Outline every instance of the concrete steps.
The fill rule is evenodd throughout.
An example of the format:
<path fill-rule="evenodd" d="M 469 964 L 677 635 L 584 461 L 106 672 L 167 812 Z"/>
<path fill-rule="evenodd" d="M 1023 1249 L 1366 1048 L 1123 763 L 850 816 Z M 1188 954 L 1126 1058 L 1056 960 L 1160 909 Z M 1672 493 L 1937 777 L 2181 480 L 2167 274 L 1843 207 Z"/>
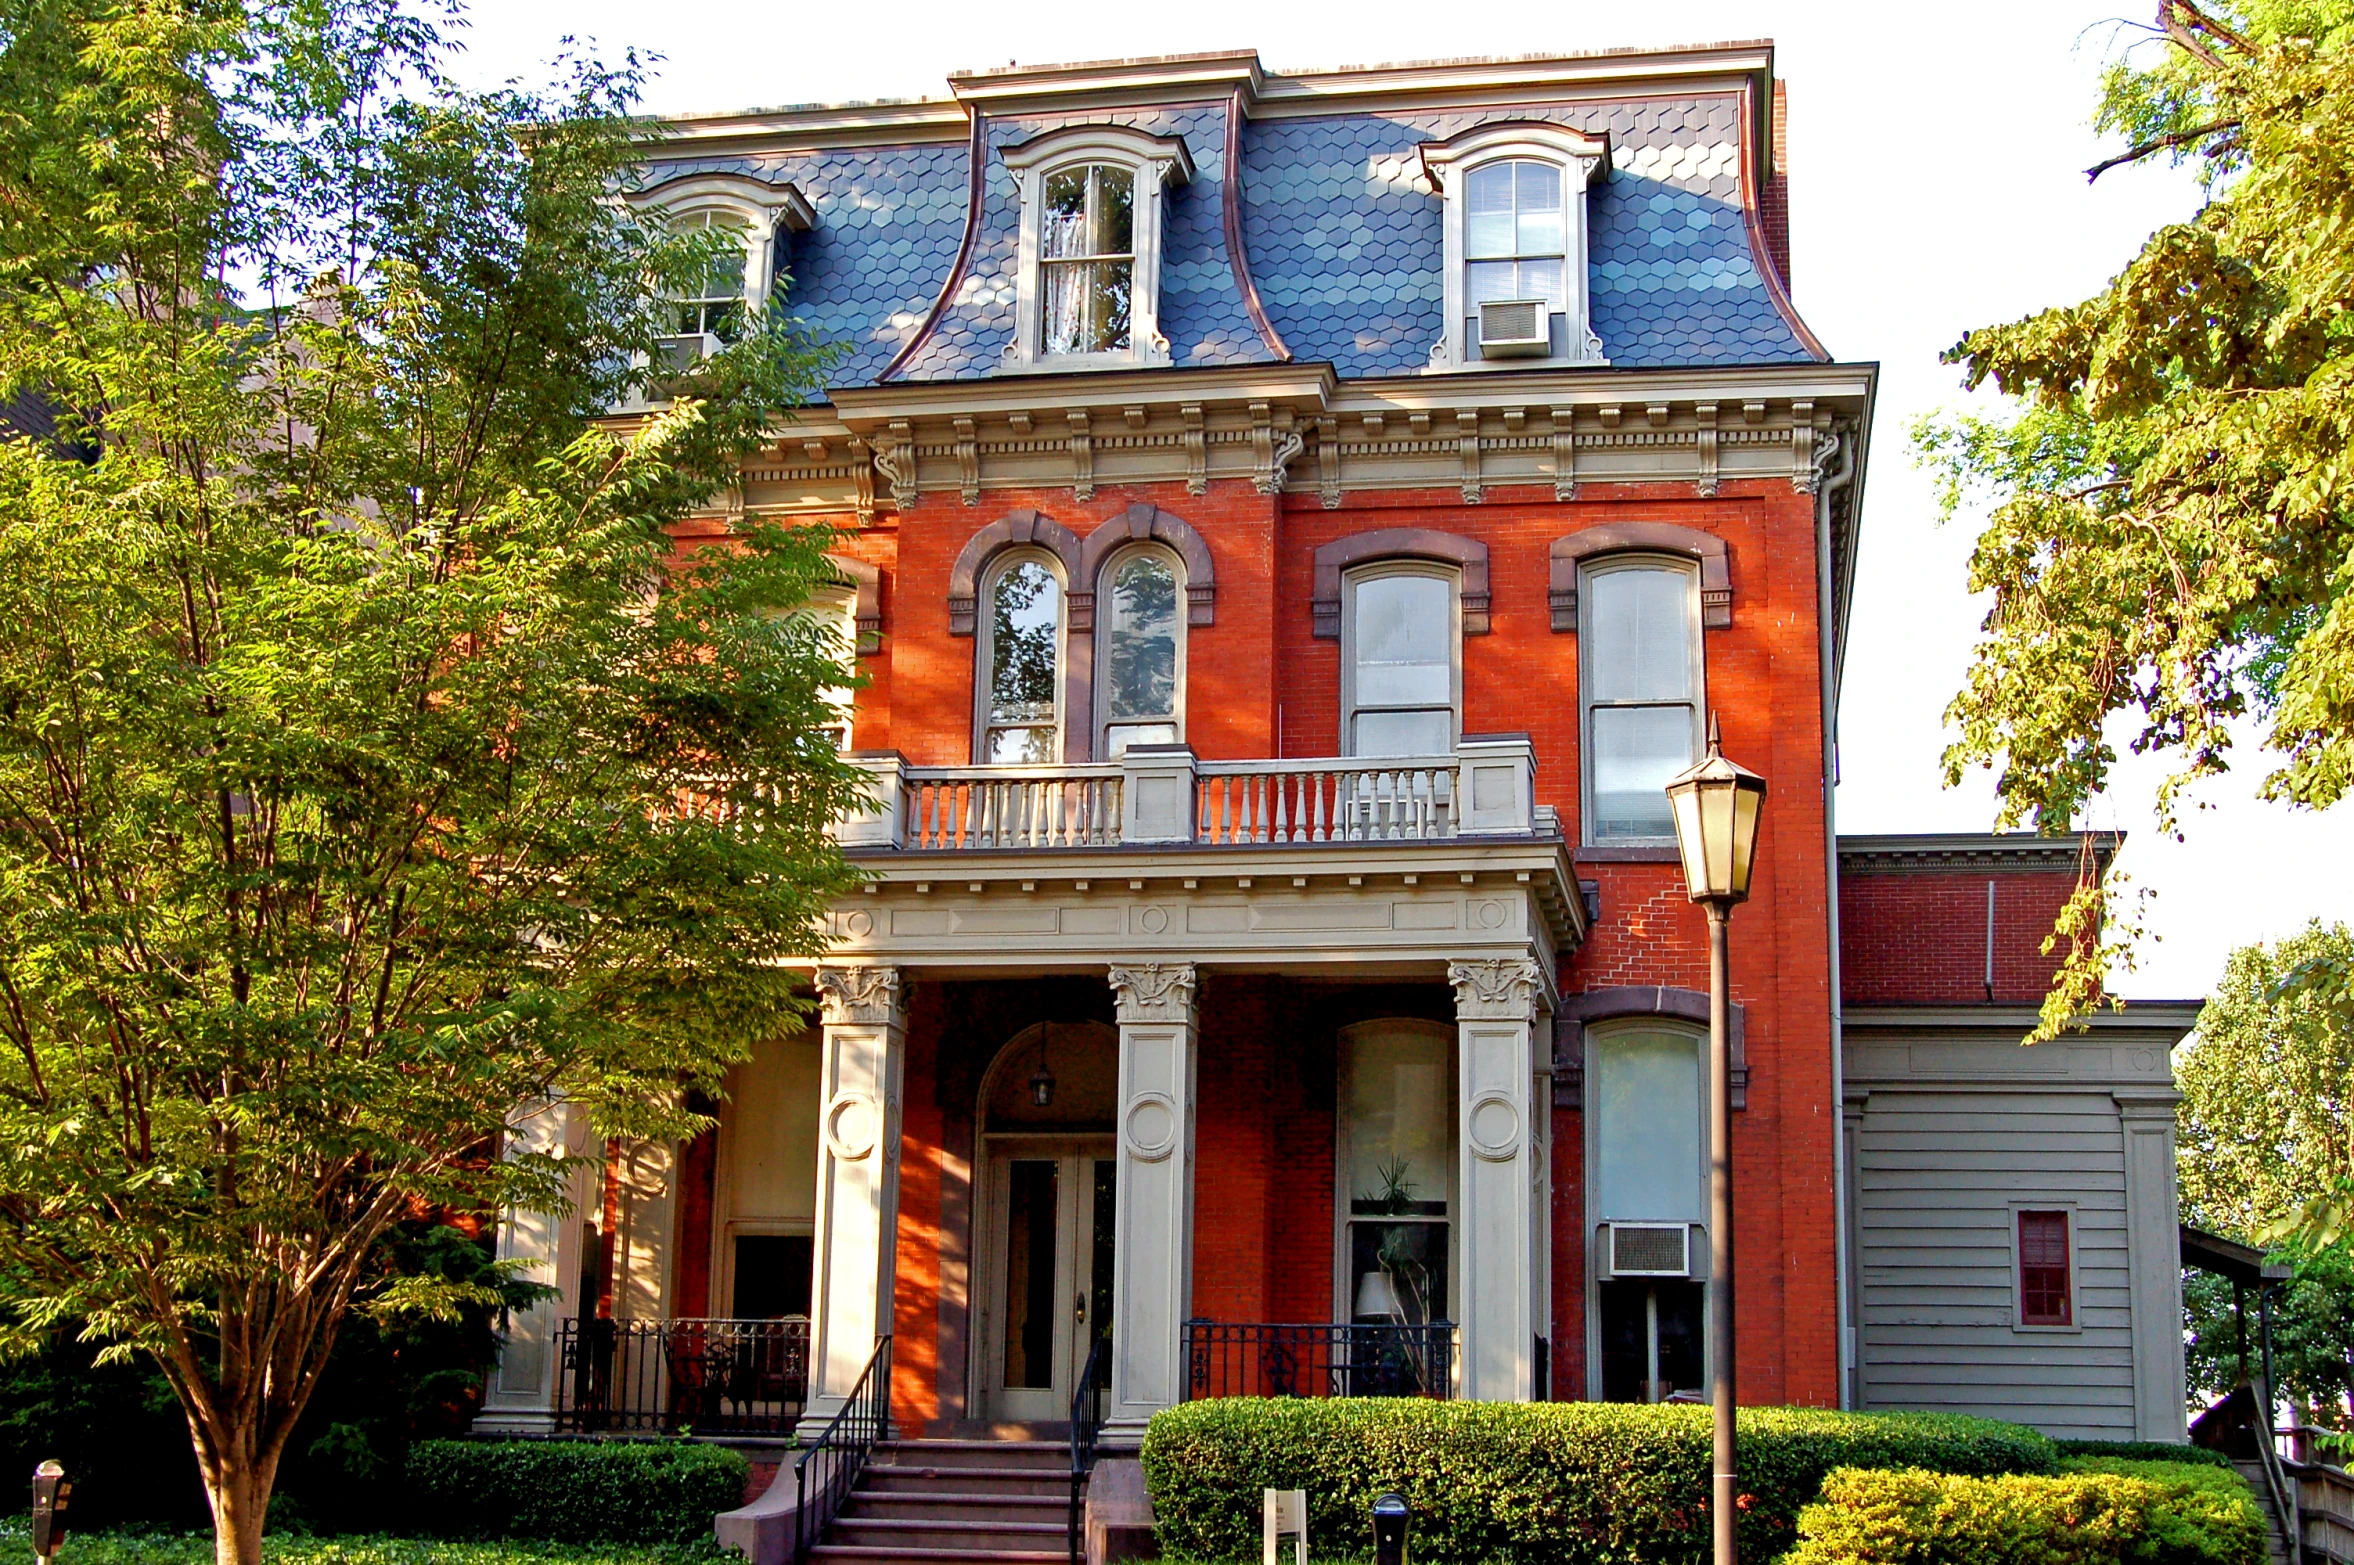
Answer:
<path fill-rule="evenodd" d="M 880 1443 L 823 1541 L 811 1550 L 812 1558 L 836 1563 L 906 1561 L 913 1565 L 1051 1565 L 1068 1559 L 1068 1445 L 1048 1440 L 958 1438 Z"/>

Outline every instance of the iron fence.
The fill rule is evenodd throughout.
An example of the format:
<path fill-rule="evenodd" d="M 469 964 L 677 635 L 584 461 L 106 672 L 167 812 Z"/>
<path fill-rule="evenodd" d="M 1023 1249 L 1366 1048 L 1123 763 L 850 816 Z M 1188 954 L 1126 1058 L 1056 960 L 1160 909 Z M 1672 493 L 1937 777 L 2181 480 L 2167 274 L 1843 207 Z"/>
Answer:
<path fill-rule="evenodd" d="M 1189 1400 L 1231 1396 L 1406 1396 L 1445 1399 L 1452 1393 L 1455 1327 L 1452 1322 L 1406 1325 L 1232 1323 L 1195 1319 L 1183 1326 Z"/>
<path fill-rule="evenodd" d="M 564 1320 L 559 1333 L 560 1361 L 556 1422 L 560 1431 L 716 1434 L 778 1436 L 791 1434 L 806 1399 L 810 1322 L 798 1317 L 764 1320 L 706 1319 L 639 1320 L 586 1318 Z"/>

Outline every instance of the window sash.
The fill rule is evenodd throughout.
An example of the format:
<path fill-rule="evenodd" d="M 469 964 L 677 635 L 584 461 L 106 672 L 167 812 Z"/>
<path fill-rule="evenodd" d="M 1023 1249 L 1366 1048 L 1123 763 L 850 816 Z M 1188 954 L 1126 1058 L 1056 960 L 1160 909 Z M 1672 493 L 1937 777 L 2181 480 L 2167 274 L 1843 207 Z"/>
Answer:
<path fill-rule="evenodd" d="M 2071 1241 L 2069 1215 L 2063 1211 L 2022 1211 L 2017 1214 L 2017 1237 L 2019 1260 L 2019 1323 L 2029 1326 L 2068 1326 L 2072 1324 Z"/>
<path fill-rule="evenodd" d="M 1582 574 L 1580 645 L 1585 840 L 1596 844 L 1671 841 L 1675 830 L 1663 786 L 1698 758 L 1704 669 L 1695 572 L 1678 562 L 1631 560 Z"/>
<path fill-rule="evenodd" d="M 1066 648 L 1065 595 L 1061 578 L 1043 559 L 1021 554 L 999 566 L 988 576 L 982 634 L 977 637 L 979 760 L 984 764 L 1043 764 L 1059 760 Z"/>
<path fill-rule="evenodd" d="M 1041 188 L 1038 276 L 1041 353 L 1055 355 L 1124 351 L 1130 346 L 1135 276 L 1135 174 L 1126 168 L 1098 164 L 1048 173 Z"/>
<path fill-rule="evenodd" d="M 1348 754 L 1365 757 L 1447 754 L 1454 748 L 1457 697 L 1460 686 L 1460 639 L 1454 580 L 1434 572 L 1390 570 L 1351 579 L 1348 589 L 1349 701 L 1344 720 L 1344 739 Z"/>

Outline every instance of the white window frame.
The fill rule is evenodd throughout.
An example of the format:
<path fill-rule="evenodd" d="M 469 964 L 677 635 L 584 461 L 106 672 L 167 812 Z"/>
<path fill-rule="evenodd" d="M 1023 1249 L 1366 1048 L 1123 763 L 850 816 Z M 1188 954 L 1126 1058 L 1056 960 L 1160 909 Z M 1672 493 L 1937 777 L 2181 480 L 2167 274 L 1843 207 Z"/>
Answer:
<path fill-rule="evenodd" d="M 1444 200 L 1444 331 L 1433 346 L 1428 367 L 1431 372 L 1496 371 L 1546 365 L 1607 363 L 1599 340 L 1590 327 L 1587 191 L 1594 178 L 1608 176 L 1608 140 L 1566 127 L 1519 122 L 1486 127 L 1421 147 L 1424 176 Z M 1554 165 L 1562 175 L 1565 226 L 1564 283 L 1566 309 L 1553 328 L 1556 350 L 1547 356 L 1484 360 L 1474 357 L 1475 342 L 1466 340 L 1467 270 L 1464 193 L 1470 171 L 1496 161 L 1529 160 Z"/>
<path fill-rule="evenodd" d="M 846 683 L 826 687 L 822 693 L 824 700 L 839 713 L 841 740 L 836 749 L 846 754 L 853 746 L 858 665 L 857 590 L 852 586 L 828 584 L 813 589 L 803 610 L 832 629 L 837 647 L 841 650 Z"/>
<path fill-rule="evenodd" d="M 1112 759 L 1109 748 L 1109 729 L 1120 723 L 1152 720 L 1115 719 L 1109 711 L 1109 650 L 1116 605 L 1113 586 L 1120 568 L 1141 557 L 1157 557 L 1167 565 L 1176 581 L 1175 614 L 1175 654 L 1173 708 L 1169 720 L 1174 726 L 1176 743 L 1186 741 L 1187 677 L 1190 608 L 1189 578 L 1179 552 L 1159 542 L 1141 542 L 1124 547 L 1109 555 L 1098 573 L 1095 591 L 1092 706 L 1094 717 L 1093 753 L 1100 759 Z"/>
<path fill-rule="evenodd" d="M 1357 755 L 1354 719 L 1360 714 L 1357 698 L 1357 595 L 1360 584 L 1395 575 L 1427 577 L 1442 581 L 1448 588 L 1451 651 L 1450 732 L 1448 747 L 1439 754 L 1451 754 L 1461 741 L 1463 696 L 1463 641 L 1462 574 L 1460 568 L 1427 560 L 1406 558 L 1377 560 L 1353 567 L 1344 574 L 1342 583 L 1340 723 L 1339 754 L 1347 758 Z M 1366 710 L 1402 710 L 1406 708 L 1374 707 Z"/>
<path fill-rule="evenodd" d="M 2084 1330 L 2084 1301 L 2081 1284 L 2082 1229 L 2078 1202 L 2073 1199 L 2015 1197 L 2008 1201 L 2005 1212 L 2010 1269 L 2009 1327 L 2013 1333 L 2025 1336 L 2081 1335 Z M 2065 1324 L 2029 1324 L 2024 1319 L 2023 1257 L 2020 1246 L 2020 1218 L 2023 1213 L 2059 1213 L 2066 1220 L 2069 1282 L 2069 1322 Z"/>
<path fill-rule="evenodd" d="M 1631 552 L 1596 556 L 1578 564 L 1579 643 L 1578 652 L 1579 677 L 1580 831 L 1583 845 L 1610 847 L 1674 846 L 1672 831 L 1656 837 L 1599 839 L 1595 836 L 1593 710 L 1593 665 L 1596 643 L 1591 624 L 1594 602 L 1593 581 L 1611 573 L 1633 569 L 1674 571 L 1687 580 L 1687 641 L 1690 666 L 1692 725 L 1692 754 L 1696 759 L 1704 752 L 1707 703 L 1705 643 L 1703 633 L 1700 565 L 1690 557 Z"/>
<path fill-rule="evenodd" d="M 1419 1018 L 1378 1017 L 1340 1028 L 1336 1056 L 1333 1263 L 1333 1320 L 1344 1322 L 1354 1319 L 1355 1280 L 1351 1275 L 1351 1228 L 1359 1220 L 1353 1213 L 1351 1106 L 1357 1044 L 1363 1038 L 1392 1030 L 1424 1034 L 1442 1046 L 1446 1063 L 1449 1139 L 1446 1155 L 1446 1215 L 1442 1218 L 1414 1217 L 1408 1221 L 1443 1223 L 1447 1230 L 1449 1319 L 1461 1320 L 1463 1279 L 1459 1263 L 1463 1207 L 1460 1192 L 1460 1117 L 1456 1102 L 1460 1073 L 1457 1031 L 1448 1025 Z"/>
<path fill-rule="evenodd" d="M 1005 574 L 1023 563 L 1038 563 L 1058 582 L 1052 765 L 1062 762 L 1069 711 L 1071 586 L 1060 559 L 1047 549 L 1025 546 L 1002 550 L 989 559 L 977 583 L 975 623 L 974 696 L 972 750 L 975 764 L 988 764 L 988 735 L 990 730 L 994 656 L 994 592 Z"/>
<path fill-rule="evenodd" d="M 1163 188 L 1190 182 L 1195 166 L 1183 141 L 1116 126 L 1088 125 L 1051 132 L 1003 151 L 1002 160 L 1019 182 L 1020 222 L 1017 263 L 1016 329 L 1000 367 L 1003 372 L 1079 371 L 1169 365 L 1170 347 L 1159 326 Z M 1132 268 L 1128 346 L 1112 351 L 1050 355 L 1042 351 L 1042 217 L 1046 176 L 1068 168 L 1095 164 L 1127 169 L 1133 177 Z"/>
<path fill-rule="evenodd" d="M 1587 1381 L 1584 1396 L 1587 1401 L 1602 1401 L 1604 1377 L 1600 1301 L 1603 1225 L 1615 1221 L 1675 1221 L 1602 1210 L 1597 1192 L 1602 1188 L 1600 1157 L 1602 1128 L 1598 1055 L 1618 1035 L 1650 1033 L 1689 1037 L 1699 1061 L 1699 1155 L 1695 1171 L 1704 1217 L 1690 1226 L 1693 1266 L 1702 1273 L 1704 1322 L 1715 1307 L 1715 1278 L 1707 1274 L 1710 1249 L 1706 1215 L 1709 1192 L 1709 1083 L 1708 1036 L 1705 1029 L 1680 1018 L 1650 1015 L 1609 1018 L 1582 1026 L 1587 1109 L 1581 1113 L 1584 1169 L 1582 1225 L 1587 1252 L 1584 1287 Z M 1702 1331 L 1703 1391 L 1713 1394 L 1714 1363 L 1709 1332 Z"/>

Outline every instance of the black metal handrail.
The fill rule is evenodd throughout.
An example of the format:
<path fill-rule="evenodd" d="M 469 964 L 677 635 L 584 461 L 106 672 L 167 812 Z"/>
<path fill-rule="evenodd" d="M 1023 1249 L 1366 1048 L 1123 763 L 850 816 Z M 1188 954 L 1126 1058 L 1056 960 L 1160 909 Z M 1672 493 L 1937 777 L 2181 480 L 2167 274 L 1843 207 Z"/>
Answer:
<path fill-rule="evenodd" d="M 790 1435 L 806 1396 L 809 1324 L 805 1318 L 757 1319 L 691 1318 L 652 1320 L 581 1317 L 560 1322 L 556 1422 L 558 1431 L 756 1435 Z"/>
<path fill-rule="evenodd" d="M 1187 1400 L 1229 1396 L 1404 1396 L 1447 1399 L 1452 1391 L 1455 1326 L 1446 1320 L 1423 1325 L 1230 1323 L 1196 1319 L 1184 1323 L 1183 1344 L 1188 1370 Z"/>
<path fill-rule="evenodd" d="M 794 1562 L 800 1565 L 837 1515 L 876 1443 L 889 1438 L 889 1416 L 892 1337 L 886 1334 L 878 1339 L 873 1353 L 842 1406 L 795 1460 L 796 1494 Z"/>
<path fill-rule="evenodd" d="M 1070 1453 L 1071 1457 L 1068 1540 L 1070 1565 L 1078 1565 L 1081 1555 L 1081 1506 L 1084 1489 L 1096 1459 L 1102 1420 L 1102 1381 L 1111 1340 L 1108 1333 L 1095 1340 L 1070 1408 Z"/>

